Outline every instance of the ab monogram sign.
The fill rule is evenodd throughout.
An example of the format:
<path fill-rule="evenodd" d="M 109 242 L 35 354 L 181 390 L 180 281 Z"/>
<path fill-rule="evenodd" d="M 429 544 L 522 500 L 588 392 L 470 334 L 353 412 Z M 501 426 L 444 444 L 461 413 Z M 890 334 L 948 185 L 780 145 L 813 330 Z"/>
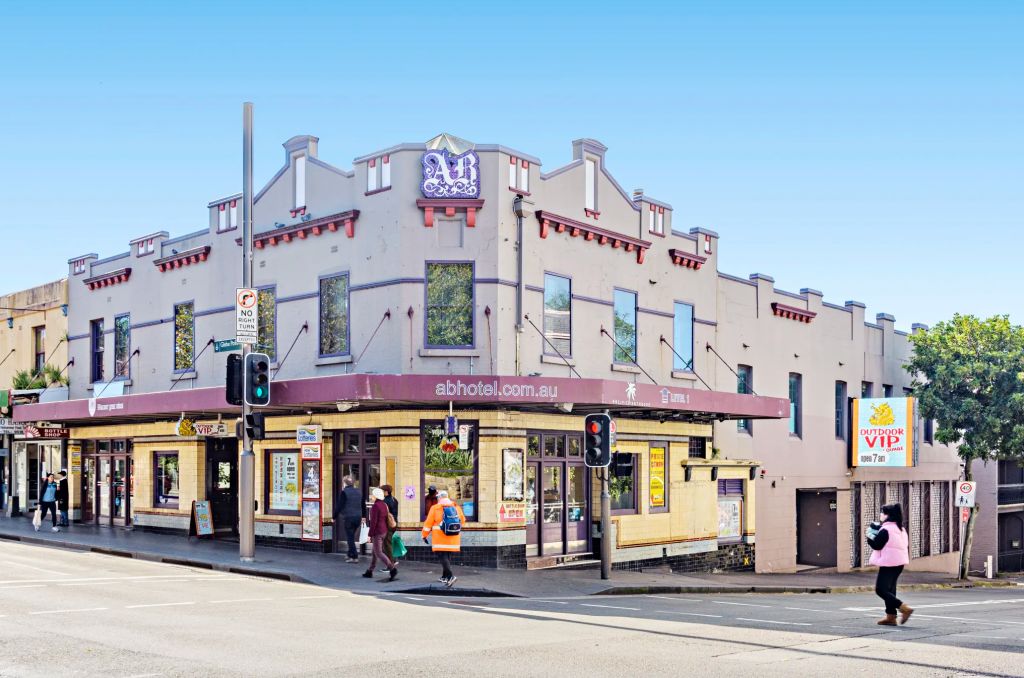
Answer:
<path fill-rule="evenodd" d="M 423 175 L 421 190 L 425 198 L 463 198 L 476 199 L 480 197 L 479 157 L 475 151 L 468 151 L 454 156 L 447 149 L 427 150 L 422 157 Z"/>

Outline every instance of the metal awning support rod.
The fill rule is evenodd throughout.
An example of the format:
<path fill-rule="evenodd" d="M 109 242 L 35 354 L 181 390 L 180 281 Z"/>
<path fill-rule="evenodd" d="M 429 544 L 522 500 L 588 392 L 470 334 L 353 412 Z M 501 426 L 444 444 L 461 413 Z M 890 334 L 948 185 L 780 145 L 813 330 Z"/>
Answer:
<path fill-rule="evenodd" d="M 706 343 L 706 351 L 710 351 L 716 355 L 723 364 L 736 376 L 739 381 L 739 377 L 740 378 L 738 374 L 726 360 L 719 354 L 710 343 Z M 751 394 L 757 396 L 756 392 L 751 387 Z"/>
<path fill-rule="evenodd" d="M 709 391 L 715 390 L 697 373 L 693 367 L 693 360 L 686 361 L 681 355 L 676 352 L 672 344 L 665 339 L 664 335 L 660 335 L 660 342 L 668 346 L 675 356 L 685 363 L 684 364 L 689 366 L 689 371 L 692 372 Z"/>
<path fill-rule="evenodd" d="M 303 332 L 308 332 L 309 325 L 307 320 L 300 329 L 282 360 L 278 364 L 274 371 L 275 378 L 277 374 L 283 366 Z"/>
<path fill-rule="evenodd" d="M 60 372 L 58 376 L 63 376 L 64 372 L 72 365 L 75 363 L 74 358 L 71 358 Z M 48 390 L 49 386 L 49 384 L 41 390 L 38 397 L 39 397 Z"/>
<path fill-rule="evenodd" d="M 383 315 L 377 326 L 353 365 L 357 364 L 359 363 L 376 336 L 384 321 L 391 318 L 391 313 L 389 308 Z"/>
<path fill-rule="evenodd" d="M 43 367 L 45 367 L 56 352 L 60 345 L 64 343 L 64 338 L 61 338 L 60 340 L 51 352 L 45 359 Z M 39 376 L 41 373 L 41 371 L 36 371 L 33 376 Z"/>
<path fill-rule="evenodd" d="M 1 360 L 0 361 L 0 366 L 8 360 L 11 354 L 15 353 L 15 349 L 11 348 L 9 353 Z"/>
<path fill-rule="evenodd" d="M 94 395 L 95 398 L 99 398 L 111 383 L 118 378 L 117 362 L 115 359 L 115 373 L 113 377 L 105 383 L 103 387 L 100 392 Z M 136 348 L 132 353 L 127 360 L 121 363 L 122 366 L 130 362 L 131 358 L 140 353 L 140 349 Z"/>
<path fill-rule="evenodd" d="M 529 315 L 523 315 L 524 319 L 533 327 L 546 343 L 565 363 L 569 368 L 577 377 L 582 379 L 581 375 L 565 356 L 560 352 L 528 316 Z"/>
<path fill-rule="evenodd" d="M 635 359 L 625 348 L 620 345 L 612 335 L 607 332 L 603 326 L 600 329 L 600 333 L 608 337 L 613 343 L 617 347 L 628 357 L 630 361 L 635 365 L 650 379 L 653 384 L 658 385 L 658 383 Z"/>
<path fill-rule="evenodd" d="M 200 352 L 194 358 L 187 371 L 178 376 L 178 377 L 172 384 L 168 391 L 173 390 L 178 383 L 184 378 L 185 374 L 192 372 L 198 359 L 209 347 L 215 343 L 214 338 L 211 338 Z"/>

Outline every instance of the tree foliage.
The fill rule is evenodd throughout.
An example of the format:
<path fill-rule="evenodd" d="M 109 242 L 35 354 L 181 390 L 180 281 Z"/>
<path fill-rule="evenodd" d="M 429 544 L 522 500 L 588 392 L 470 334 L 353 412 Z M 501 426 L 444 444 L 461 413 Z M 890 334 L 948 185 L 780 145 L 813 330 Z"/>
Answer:
<path fill-rule="evenodd" d="M 445 346 L 456 347 L 472 345 L 474 340 L 473 313 L 473 265 L 468 263 L 440 263 L 427 265 L 427 344 L 431 346 Z"/>

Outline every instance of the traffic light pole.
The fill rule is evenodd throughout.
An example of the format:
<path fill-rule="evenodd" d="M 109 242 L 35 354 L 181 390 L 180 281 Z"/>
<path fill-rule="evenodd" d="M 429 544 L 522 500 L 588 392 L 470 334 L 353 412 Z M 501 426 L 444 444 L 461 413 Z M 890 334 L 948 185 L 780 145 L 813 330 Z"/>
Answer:
<path fill-rule="evenodd" d="M 255 559 L 255 533 L 254 529 L 255 515 L 255 457 L 252 444 L 246 424 L 251 408 L 243 399 L 242 410 L 242 449 L 239 461 L 239 515 L 238 524 L 240 561 L 251 562 Z M 243 200 L 242 245 L 243 258 L 242 275 L 242 287 L 250 288 L 252 283 L 253 185 L 253 104 L 246 101 L 243 105 Z M 243 366 L 250 349 L 250 344 L 242 344 Z"/>
<path fill-rule="evenodd" d="M 610 482 L 609 483 L 610 467 L 605 467 L 600 475 L 601 481 L 601 551 L 600 555 L 601 565 L 601 580 L 610 580 L 611 566 L 611 533 Z"/>

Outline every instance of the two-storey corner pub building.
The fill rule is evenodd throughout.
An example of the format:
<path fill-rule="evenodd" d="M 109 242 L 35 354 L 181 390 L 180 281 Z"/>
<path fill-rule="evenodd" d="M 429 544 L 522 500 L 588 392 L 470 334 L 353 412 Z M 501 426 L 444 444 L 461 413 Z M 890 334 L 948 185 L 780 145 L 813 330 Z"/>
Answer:
<path fill-rule="evenodd" d="M 748 569 L 793 570 L 801 561 L 855 568 L 856 518 L 881 497 L 939 495 L 958 472 L 952 451 L 928 446 L 918 467 L 848 474 L 846 449 L 833 433 L 833 383 L 842 378 L 852 389 L 869 380 L 900 390 L 909 383 L 896 369 L 908 343 L 887 318 L 865 325 L 862 305 L 828 306 L 811 290 L 795 295 L 774 289 L 767 275 L 740 279 L 717 272 L 718 235 L 710 230 L 675 228 L 672 205 L 638 191 L 627 193 L 608 171 L 605 146 L 588 138 L 573 142 L 570 162 L 545 173 L 538 158 L 504 146 L 472 143 L 444 133 L 428 142 L 393 146 L 355 159 L 350 170 L 320 160 L 315 136 L 297 136 L 284 143 L 284 163 L 254 198 L 254 285 L 258 290 L 259 349 L 271 356 L 273 377 L 266 439 L 256 444 L 257 539 L 264 544 L 336 552 L 345 536 L 336 530 L 332 507 L 343 476 L 353 476 L 363 492 L 387 482 L 400 502 L 399 529 L 415 544 L 429 486 L 447 490 L 466 513 L 462 561 L 496 567 L 543 567 L 596 554 L 601 538 L 611 539 L 616 567 L 670 566 L 677 570 Z M 185 534 L 194 502 L 208 502 L 216 529 L 229 534 L 237 524 L 237 410 L 224 402 L 225 344 L 235 337 L 235 290 L 241 279 L 240 194 L 209 202 L 206 227 L 183 236 L 157 232 L 131 239 L 129 252 L 107 257 L 88 254 L 70 259 L 71 397 L 67 402 L 22 407 L 23 420 L 63 421 L 81 458 L 81 520 Z M 618 459 L 611 483 L 613 516 L 609 535 L 599 532 L 599 483 L 583 462 L 582 425 L 586 413 L 607 411 L 616 418 Z M 808 515 L 822 522 L 823 546 L 805 544 Z M 793 373 L 802 379 L 796 394 L 801 436 L 791 436 Z M 298 441 L 317 425 L 321 433 L 315 450 Z M 935 529 L 952 514 L 928 503 Z M 940 538 L 923 556 L 951 550 Z M 428 556 L 414 545 L 411 558 Z"/>

